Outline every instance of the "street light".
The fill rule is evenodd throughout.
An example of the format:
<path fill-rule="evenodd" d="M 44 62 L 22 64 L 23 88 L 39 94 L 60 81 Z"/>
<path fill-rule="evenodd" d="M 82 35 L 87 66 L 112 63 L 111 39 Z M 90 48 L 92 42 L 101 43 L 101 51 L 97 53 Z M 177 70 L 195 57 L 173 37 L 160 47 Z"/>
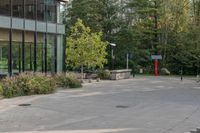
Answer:
<path fill-rule="evenodd" d="M 111 43 L 110 44 L 111 46 L 115 47 L 116 45 L 117 44 Z"/>
<path fill-rule="evenodd" d="M 114 49 L 112 48 L 116 47 L 116 44 L 112 43 L 109 43 L 111 47 L 111 54 L 112 66 L 112 71 L 114 68 L 114 57 L 115 59 L 114 54 Z"/>
<path fill-rule="evenodd" d="M 66 3 L 70 1 L 68 0 L 58 0 L 58 1 Z"/>

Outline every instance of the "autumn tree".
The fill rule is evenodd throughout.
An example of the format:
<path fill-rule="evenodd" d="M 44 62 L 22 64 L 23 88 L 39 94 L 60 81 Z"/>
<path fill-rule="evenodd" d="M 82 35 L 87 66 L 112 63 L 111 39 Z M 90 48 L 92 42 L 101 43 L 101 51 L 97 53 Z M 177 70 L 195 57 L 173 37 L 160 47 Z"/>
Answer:
<path fill-rule="evenodd" d="M 73 27 L 71 27 L 71 34 L 67 39 L 67 48 L 66 52 L 67 56 L 67 64 L 73 67 L 73 68 L 77 68 L 81 67 L 82 78 L 83 76 L 83 70 L 84 66 L 88 67 L 89 68 L 93 67 L 98 67 L 103 68 L 105 63 L 107 63 L 106 57 L 107 55 L 106 49 L 107 47 L 107 42 L 102 41 L 102 32 L 91 32 L 91 29 L 83 24 L 83 21 L 80 19 L 79 18 Z"/>

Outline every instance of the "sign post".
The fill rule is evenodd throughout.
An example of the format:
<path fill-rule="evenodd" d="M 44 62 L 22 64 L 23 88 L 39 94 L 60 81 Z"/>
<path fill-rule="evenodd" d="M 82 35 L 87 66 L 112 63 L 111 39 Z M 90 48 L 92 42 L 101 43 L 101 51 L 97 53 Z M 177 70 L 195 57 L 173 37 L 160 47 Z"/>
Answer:
<path fill-rule="evenodd" d="M 158 76 L 159 75 L 158 70 L 158 63 L 159 63 L 157 59 L 155 59 L 154 62 L 154 72 L 155 76 Z"/>

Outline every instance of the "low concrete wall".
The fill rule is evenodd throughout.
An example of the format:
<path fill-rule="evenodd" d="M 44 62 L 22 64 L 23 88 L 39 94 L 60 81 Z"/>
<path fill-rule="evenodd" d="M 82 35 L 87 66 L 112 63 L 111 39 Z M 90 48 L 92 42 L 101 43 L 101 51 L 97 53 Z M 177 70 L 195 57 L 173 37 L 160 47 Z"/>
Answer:
<path fill-rule="evenodd" d="M 111 75 L 111 80 L 116 80 L 125 79 L 129 79 L 131 75 L 131 70 L 129 69 L 125 69 L 123 70 L 114 70 L 110 71 Z"/>

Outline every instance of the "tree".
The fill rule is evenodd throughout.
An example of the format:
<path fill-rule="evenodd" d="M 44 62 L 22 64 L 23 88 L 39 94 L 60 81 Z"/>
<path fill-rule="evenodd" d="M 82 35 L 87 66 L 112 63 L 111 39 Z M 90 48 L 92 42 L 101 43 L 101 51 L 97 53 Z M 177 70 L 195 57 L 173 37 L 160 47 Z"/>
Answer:
<path fill-rule="evenodd" d="M 114 0 L 73 0 L 72 3 L 72 7 L 69 11 L 68 17 L 70 18 L 69 23 L 69 24 L 74 25 L 76 21 L 78 18 L 82 19 L 82 20 L 86 26 L 90 27 L 93 32 L 98 32 L 102 31 L 103 33 L 104 40 L 109 41 L 111 41 L 113 32 L 117 32 L 115 31 L 121 26 L 120 22 L 120 18 L 118 16 L 121 9 L 120 4 L 118 1 Z"/>
<path fill-rule="evenodd" d="M 131 27 L 127 27 L 132 29 L 134 40 L 135 40 L 134 45 L 135 46 L 134 55 L 136 57 L 135 62 L 137 59 L 137 65 L 141 65 L 139 66 L 144 67 L 148 70 L 150 70 L 151 69 L 153 64 L 149 57 L 150 57 L 151 54 L 157 54 L 151 52 L 158 48 L 159 44 L 159 36 L 160 30 L 159 32 L 160 15 L 159 8 L 160 10 L 161 0 L 130 0 L 127 6 L 127 8 L 133 11 L 131 12 L 132 16 L 136 16 L 134 18 L 134 23 Z"/>
<path fill-rule="evenodd" d="M 161 7 L 160 10 L 161 14 L 160 15 L 160 41 L 163 58 L 162 64 L 165 68 L 166 67 L 170 66 L 171 63 L 169 63 L 175 53 L 172 54 L 172 50 L 173 51 L 180 46 L 175 46 L 184 42 L 180 42 L 180 37 L 182 34 L 183 33 L 187 32 L 189 24 L 190 16 L 190 7 L 189 0 L 169 0 L 165 1 L 162 1 Z"/>
<path fill-rule="evenodd" d="M 187 49 L 185 42 L 188 41 L 183 38 L 187 37 L 183 34 L 188 32 L 190 20 L 190 1 L 188 0 L 134 0 L 130 0 L 128 7 L 134 10 L 133 15 L 136 16 L 134 26 L 131 28 L 135 29 L 132 31 L 135 33 L 137 42 L 136 43 L 137 51 L 140 51 L 139 54 L 145 53 L 148 54 L 147 51 L 151 50 L 159 49 L 159 54 L 163 55 L 162 67 L 168 67 L 175 68 L 174 64 L 179 65 L 177 59 L 180 61 L 183 59 L 182 55 L 184 55 L 184 51 L 181 51 L 179 47 L 181 44 L 183 49 Z M 148 64 L 149 60 L 147 59 L 145 64 L 142 65 Z M 188 60 L 189 60 L 191 53 L 187 56 Z M 156 52 L 151 54 L 157 54 Z M 190 64 L 192 62 L 187 62 Z M 152 64 L 154 63 L 149 63 Z M 189 66 L 191 65 L 186 65 Z"/>
<path fill-rule="evenodd" d="M 102 32 L 91 32 L 91 29 L 83 24 L 83 21 L 80 19 L 79 18 L 73 27 L 71 27 L 71 35 L 68 37 L 67 42 L 67 51 L 66 49 L 67 57 L 67 63 L 73 67 L 74 68 L 76 68 L 81 67 L 82 79 L 83 77 L 83 67 L 85 66 L 89 68 L 94 67 L 98 67 L 103 68 L 103 65 L 108 62 L 107 61 L 106 59 L 107 53 L 106 51 L 107 45 L 109 43 L 102 41 Z"/>
<path fill-rule="evenodd" d="M 90 27 L 92 32 L 96 32 L 103 31 L 103 40 L 117 44 L 115 51 L 115 63 L 118 68 L 125 68 L 125 55 L 127 52 L 132 53 L 133 57 L 131 61 L 138 67 L 143 67 L 152 71 L 153 65 L 150 55 L 153 54 L 162 54 L 163 58 L 160 66 L 167 68 L 176 74 L 178 71 L 174 69 L 181 64 L 189 73 L 193 74 L 200 65 L 200 38 L 199 40 L 200 32 L 199 33 L 200 25 L 200 0 L 73 0 L 72 7 L 69 12 L 70 20 L 68 26 L 76 22 L 77 18 L 81 18 L 86 26 Z M 110 59 L 109 54 L 106 58 Z"/>

